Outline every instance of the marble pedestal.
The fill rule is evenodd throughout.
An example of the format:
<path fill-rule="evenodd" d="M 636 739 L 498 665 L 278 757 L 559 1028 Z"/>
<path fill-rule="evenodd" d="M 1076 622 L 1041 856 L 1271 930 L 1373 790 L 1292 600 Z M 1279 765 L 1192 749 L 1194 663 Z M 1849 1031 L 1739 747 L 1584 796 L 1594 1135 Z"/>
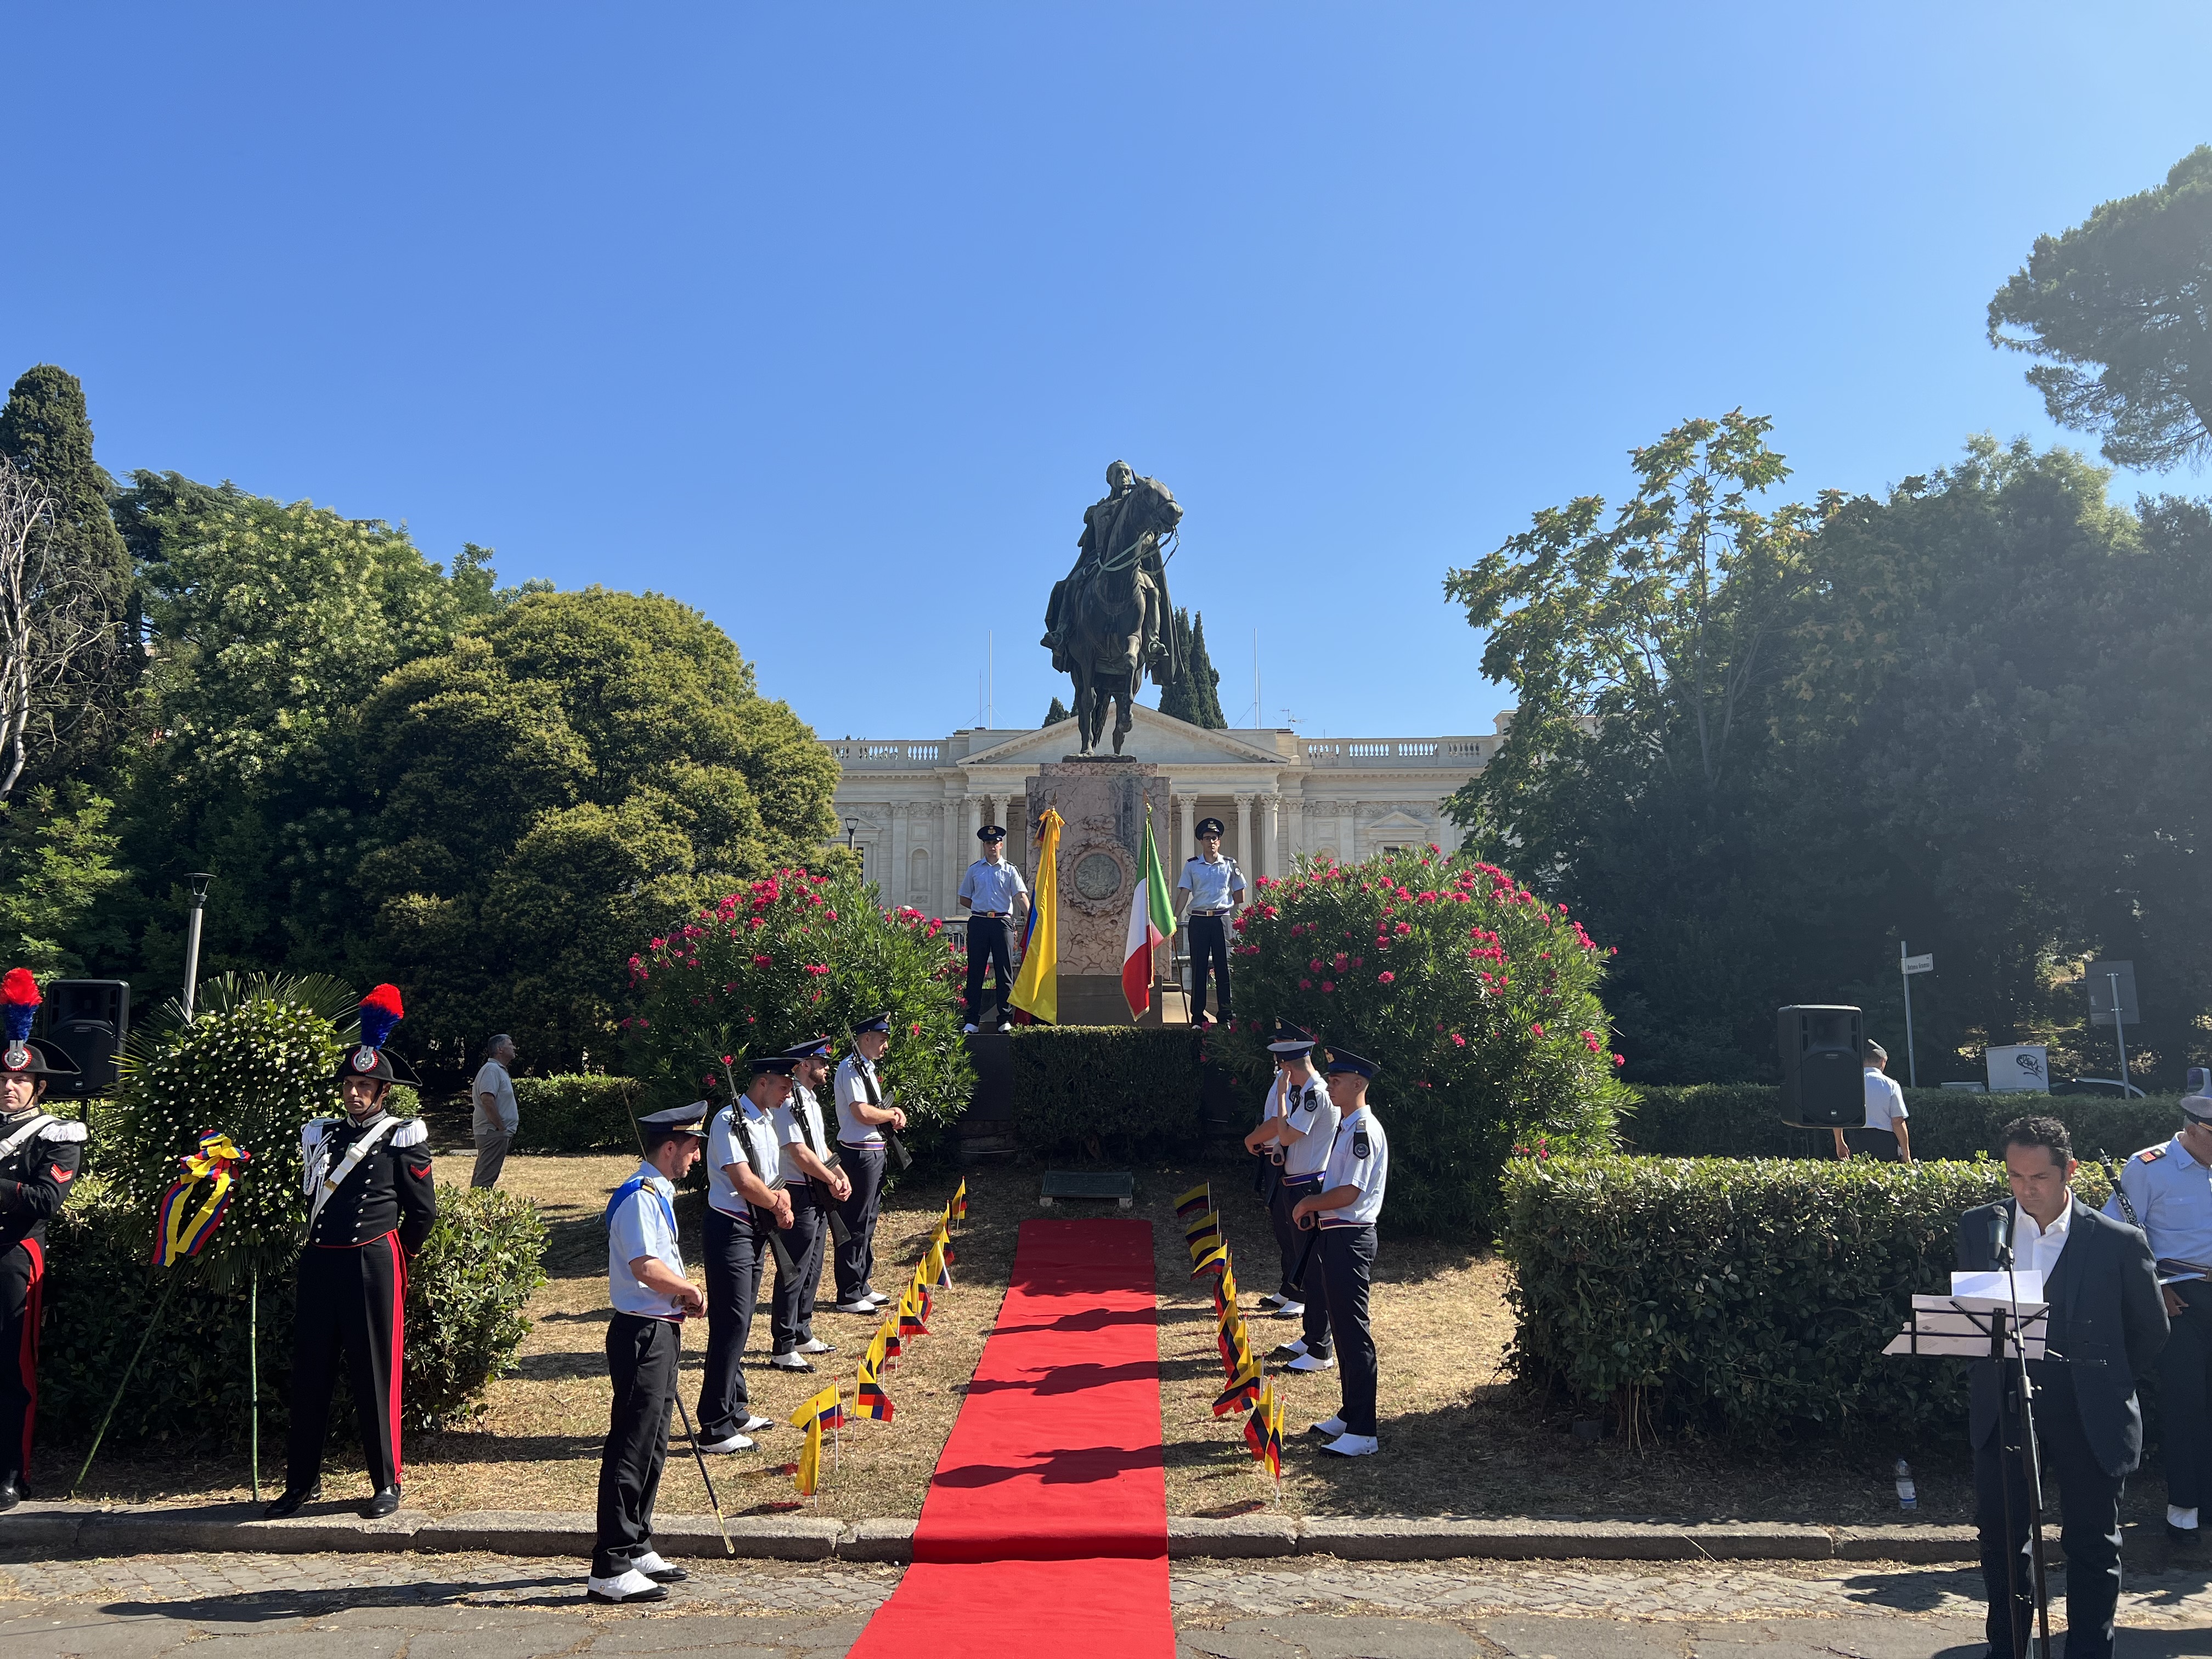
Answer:
<path fill-rule="evenodd" d="M 1058 862 L 1059 1010 L 1061 1024 L 1123 1024 L 1132 1023 L 1120 983 L 1131 897 L 1139 877 L 1146 806 L 1151 806 L 1154 836 L 1165 870 L 1173 851 L 1169 785 L 1155 764 L 1109 757 L 1069 757 L 1058 763 L 1046 763 L 1027 781 L 1026 805 L 1031 826 L 1049 805 L 1064 819 Z M 1165 947 L 1155 951 L 1154 981 L 1164 976 L 1170 966 Z M 1156 988 L 1153 1006 L 1141 1023 L 1159 1024 L 1163 1000 Z"/>

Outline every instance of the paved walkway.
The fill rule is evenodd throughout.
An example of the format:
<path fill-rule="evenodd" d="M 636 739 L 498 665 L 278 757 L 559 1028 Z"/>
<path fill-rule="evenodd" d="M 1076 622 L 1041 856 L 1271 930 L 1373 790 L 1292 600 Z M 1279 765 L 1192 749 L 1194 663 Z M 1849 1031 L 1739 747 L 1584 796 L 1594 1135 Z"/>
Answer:
<path fill-rule="evenodd" d="M 204 1555 L 38 1560 L 20 1550 L 0 1556 L 0 1651 L 11 1659 L 154 1659 L 189 1648 L 189 1659 L 543 1659 L 708 1652 L 729 1659 L 838 1659 L 897 1582 L 901 1568 L 848 1564 L 692 1564 L 696 1577 L 656 1610 L 586 1608 L 574 1561 L 462 1555 Z M 1972 1570 L 1778 1563 L 1765 1566 L 1549 1563 L 1352 1564 L 1316 1559 L 1289 1563 L 1188 1562 L 1174 1569 L 1171 1595 L 1184 1659 L 1715 1659 L 1753 1653 L 1773 1659 L 1979 1659 L 1978 1577 Z M 2193 1568 L 2136 1579 L 2124 1607 L 2120 1659 L 2201 1659 L 2212 1653 L 2212 1574 Z"/>

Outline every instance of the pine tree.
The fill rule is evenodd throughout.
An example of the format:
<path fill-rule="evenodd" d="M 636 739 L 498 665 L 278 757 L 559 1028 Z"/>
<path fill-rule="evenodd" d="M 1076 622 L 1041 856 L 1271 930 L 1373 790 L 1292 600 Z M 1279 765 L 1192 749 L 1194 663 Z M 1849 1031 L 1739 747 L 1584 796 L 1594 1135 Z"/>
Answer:
<path fill-rule="evenodd" d="M 1049 726 L 1072 718 L 1071 712 L 1055 694 L 1052 699 L 1048 711 L 1042 725 Z"/>
<path fill-rule="evenodd" d="M 115 483 L 94 459 L 93 439 L 82 385 L 75 376 L 52 365 L 38 365 L 19 377 L 0 413 L 0 453 L 36 479 L 53 502 L 52 520 L 33 541 L 31 568 L 40 572 L 38 589 L 69 612 L 51 617 L 54 635 L 75 641 L 52 687 L 40 696 L 25 736 L 27 782 L 70 777 L 98 766 L 118 735 L 138 666 L 135 583 L 131 560 L 108 507 Z"/>

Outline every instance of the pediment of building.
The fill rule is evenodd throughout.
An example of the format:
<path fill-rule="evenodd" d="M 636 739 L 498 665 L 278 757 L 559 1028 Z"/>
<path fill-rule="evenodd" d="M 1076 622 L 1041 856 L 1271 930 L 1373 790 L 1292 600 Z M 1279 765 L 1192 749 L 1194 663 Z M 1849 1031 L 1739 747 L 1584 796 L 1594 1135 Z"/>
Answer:
<path fill-rule="evenodd" d="M 1133 709 L 1133 729 L 1125 737 L 1121 754 L 1141 762 L 1187 768 L 1200 765 L 1255 765 L 1276 769 L 1300 763 L 1296 759 L 1255 744 L 1223 732 L 1201 728 L 1139 704 Z M 960 763 L 964 767 L 1043 764 L 1058 762 L 1075 753 L 1080 742 L 1075 721 L 1071 719 L 966 757 Z M 1110 734 L 1104 741 L 1103 752 L 1111 755 Z"/>

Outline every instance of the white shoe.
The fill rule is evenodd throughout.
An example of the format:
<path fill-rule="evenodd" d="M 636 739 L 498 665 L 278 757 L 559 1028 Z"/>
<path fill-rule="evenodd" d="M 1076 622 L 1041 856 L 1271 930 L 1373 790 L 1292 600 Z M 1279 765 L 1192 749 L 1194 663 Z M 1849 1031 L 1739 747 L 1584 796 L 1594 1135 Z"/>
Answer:
<path fill-rule="evenodd" d="M 686 1570 L 672 1565 L 655 1552 L 649 1551 L 632 1560 L 632 1570 L 663 1585 L 686 1581 L 690 1576 Z"/>
<path fill-rule="evenodd" d="M 965 1034 L 976 1034 L 980 1028 L 975 1024 L 971 1022 L 964 1024 L 963 1030 Z"/>
<path fill-rule="evenodd" d="M 850 1301 L 833 1304 L 829 1310 L 835 1313 L 854 1315 L 871 1315 L 876 1310 L 877 1304 L 865 1297 Z"/>
<path fill-rule="evenodd" d="M 1333 1440 L 1346 1434 L 1346 1425 L 1340 1414 L 1311 1425 L 1307 1431 L 1310 1435 L 1321 1436 L 1327 1439 Z"/>
<path fill-rule="evenodd" d="M 1333 1356 L 1318 1358 L 1307 1352 L 1289 1361 L 1285 1370 L 1302 1374 L 1316 1373 L 1333 1367 L 1334 1363 Z"/>
<path fill-rule="evenodd" d="M 1267 1357 L 1272 1359 L 1288 1360 L 1304 1357 L 1307 1352 L 1306 1342 L 1301 1338 L 1290 1342 L 1279 1345 L 1271 1351 Z"/>
<path fill-rule="evenodd" d="M 797 1350 L 800 1353 L 811 1355 L 832 1353 L 836 1352 L 835 1347 L 817 1338 L 811 1338 L 799 1344 Z"/>
<path fill-rule="evenodd" d="M 1379 1450 L 1379 1443 L 1376 1437 L 1351 1435 L 1347 1433 L 1322 1445 L 1319 1449 L 1323 1453 L 1343 1457 L 1353 1457 L 1376 1455 Z"/>
<path fill-rule="evenodd" d="M 1285 1298 L 1277 1293 L 1268 1293 L 1259 1297 L 1255 1306 L 1258 1311 L 1271 1313 L 1285 1304 Z"/>
<path fill-rule="evenodd" d="M 890 1304 L 895 1300 L 881 1291 L 867 1291 L 864 1299 L 869 1302 L 878 1310 Z"/>
<path fill-rule="evenodd" d="M 717 1441 L 702 1443 L 701 1450 L 711 1453 L 731 1453 L 753 1449 L 756 1443 L 743 1433 L 733 1433 L 726 1437 Z"/>
<path fill-rule="evenodd" d="M 665 1600 L 669 1594 L 667 1588 L 632 1567 L 615 1577 L 587 1577 L 587 1600 L 602 1604 L 624 1604 Z"/>
<path fill-rule="evenodd" d="M 749 1414 L 739 1425 L 739 1432 L 748 1435 L 756 1434 L 763 1431 L 775 1426 L 774 1420 L 754 1414 Z"/>
<path fill-rule="evenodd" d="M 795 1352 L 772 1354 L 769 1363 L 772 1368 L 799 1372 L 811 1372 L 814 1369 L 803 1356 Z"/>
<path fill-rule="evenodd" d="M 1269 1316 L 1279 1319 L 1301 1318 L 1305 1311 L 1305 1304 L 1296 1302 L 1285 1302 L 1278 1306 Z"/>
<path fill-rule="evenodd" d="M 1010 1020 L 1001 1019 L 995 1029 L 1001 1033 L 1009 1033 L 1012 1029 L 1012 1024 Z"/>

